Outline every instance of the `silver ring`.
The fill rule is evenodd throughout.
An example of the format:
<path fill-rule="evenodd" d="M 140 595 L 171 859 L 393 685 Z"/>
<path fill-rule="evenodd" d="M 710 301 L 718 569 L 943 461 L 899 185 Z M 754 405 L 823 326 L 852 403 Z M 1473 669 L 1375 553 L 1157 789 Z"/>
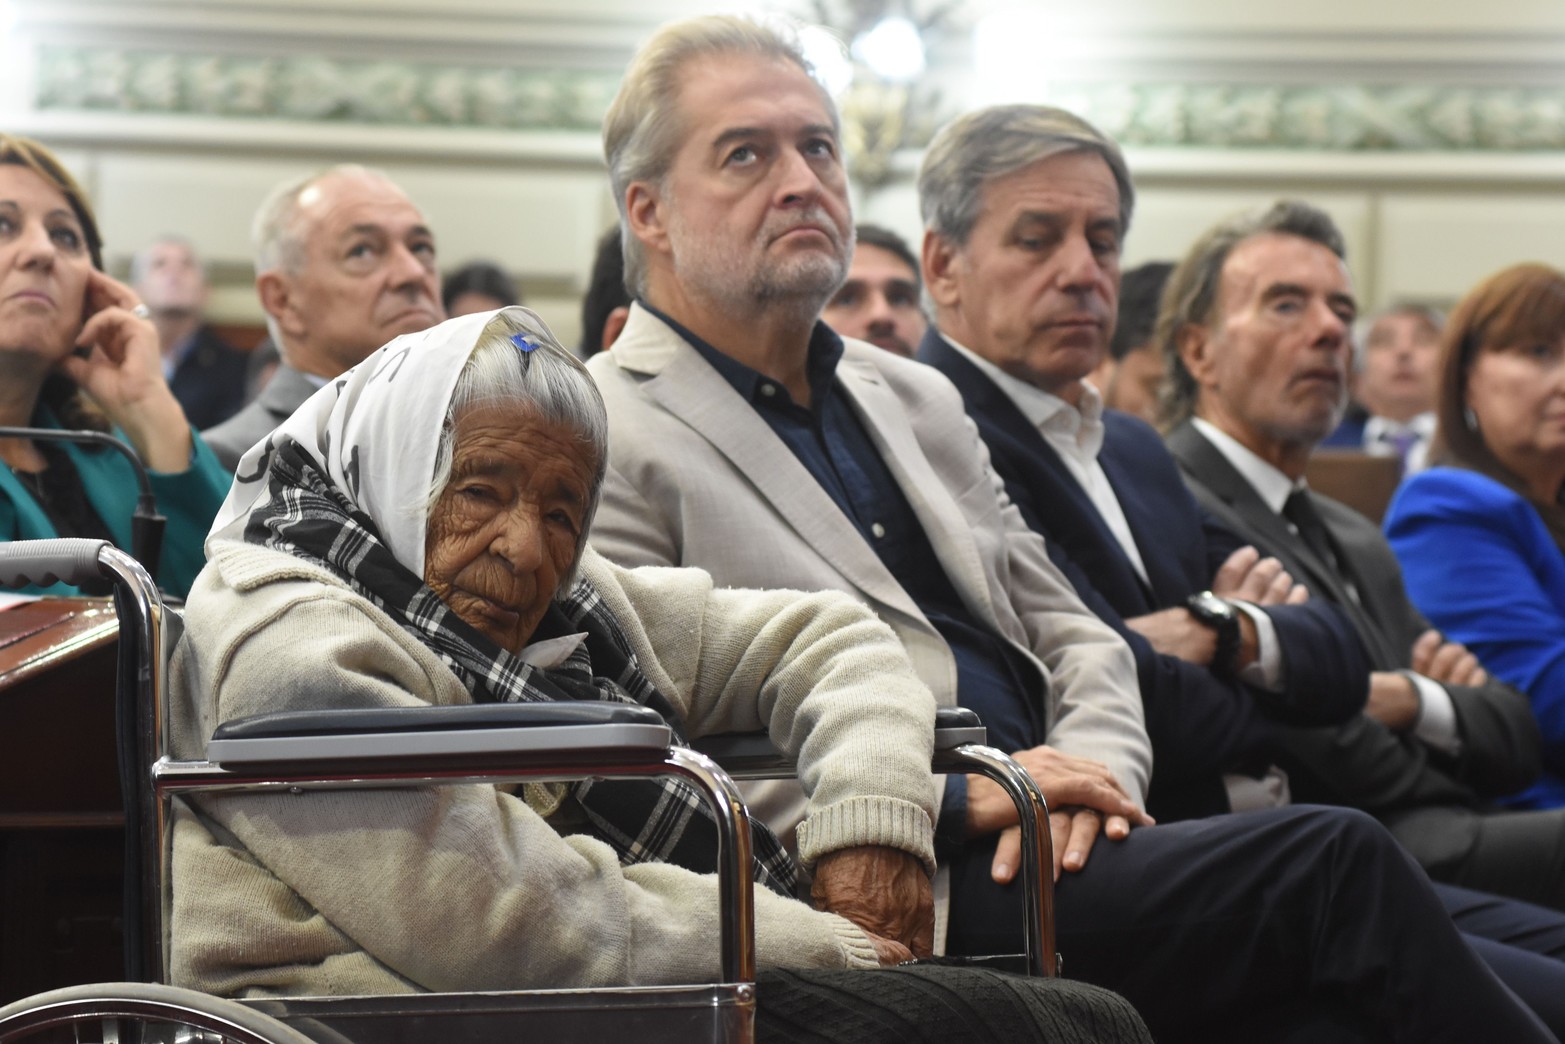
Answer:
<path fill-rule="evenodd" d="M 131 314 L 141 319 L 150 319 L 150 311 L 148 307 L 145 303 L 139 303 L 130 309 Z"/>

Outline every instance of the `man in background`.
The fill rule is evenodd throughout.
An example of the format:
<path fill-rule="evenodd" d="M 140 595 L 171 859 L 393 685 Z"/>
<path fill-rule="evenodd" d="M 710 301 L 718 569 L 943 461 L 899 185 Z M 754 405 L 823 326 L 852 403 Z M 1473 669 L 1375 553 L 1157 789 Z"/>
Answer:
<path fill-rule="evenodd" d="M 422 330 L 442 320 L 434 237 L 419 210 L 399 187 L 382 173 L 355 165 L 343 165 L 277 186 L 258 210 L 252 232 L 256 255 L 256 285 L 270 333 L 283 361 L 256 401 L 222 425 L 202 433 L 206 442 L 229 468 L 319 388 L 398 335 Z"/>
<path fill-rule="evenodd" d="M 600 237 L 597 244 L 588 290 L 583 300 L 581 313 L 582 337 L 579 354 L 583 360 L 610 348 L 619 335 L 629 314 L 631 299 L 626 288 L 620 227 L 616 224 Z"/>
<path fill-rule="evenodd" d="M 1105 407 L 1131 414 L 1149 423 L 1156 423 L 1158 403 L 1165 376 L 1164 361 L 1152 341 L 1161 293 L 1173 266 L 1167 262 L 1151 262 L 1122 273 L 1117 319 L 1108 351 L 1088 379 L 1102 394 Z"/>
<path fill-rule="evenodd" d="M 906 243 L 893 232 L 875 225 L 859 224 L 856 230 L 856 244 L 847 279 L 823 310 L 821 318 L 842 336 L 857 338 L 906 357 L 912 357 L 928 325 L 921 303 L 921 283 L 917 260 Z"/>
<path fill-rule="evenodd" d="M 147 308 L 160 337 L 165 377 L 191 424 L 199 429 L 214 426 L 236 413 L 245 403 L 247 355 L 228 344 L 203 320 L 209 294 L 205 271 L 191 244 L 181 237 L 169 235 L 154 240 L 136 253 L 131 261 L 130 282 Z"/>
<path fill-rule="evenodd" d="M 1355 402 L 1337 429 L 1321 444 L 1326 447 L 1360 449 L 1372 455 L 1397 457 L 1404 475 L 1423 470 L 1436 425 L 1434 409 L 1437 384 L 1443 316 L 1434 309 L 1412 304 L 1392 308 L 1375 315 L 1354 358 L 1358 368 L 1354 390 Z"/>

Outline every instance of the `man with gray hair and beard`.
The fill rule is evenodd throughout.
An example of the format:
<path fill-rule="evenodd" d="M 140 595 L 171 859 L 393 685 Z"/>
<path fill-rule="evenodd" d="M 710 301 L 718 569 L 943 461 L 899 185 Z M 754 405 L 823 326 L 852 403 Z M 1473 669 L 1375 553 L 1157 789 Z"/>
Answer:
<path fill-rule="evenodd" d="M 817 317 L 848 271 L 852 222 L 835 108 L 791 39 L 743 20 L 707 17 L 658 33 L 634 59 L 605 123 L 605 151 L 625 233 L 626 269 L 637 300 L 615 349 L 591 360 L 610 416 L 610 462 L 591 542 L 622 563 L 701 566 L 721 585 L 845 590 L 869 605 L 896 631 L 936 698 L 976 708 L 996 745 L 1013 751 L 1039 782 L 1054 811 L 1059 943 L 1072 977 L 1111 986 L 1131 999 L 1160 1040 L 1454 1040 L 1486 1033 L 1522 1041 L 1551 1038 L 1462 943 L 1420 874 L 1374 821 L 1352 812 L 1297 808 L 1152 828 L 1141 807 L 1151 768 L 1132 659 L 1122 641 L 1086 609 L 1004 494 L 953 386 L 929 368 L 834 334 Z M 972 954 L 1012 948 L 1021 934 L 1012 808 L 981 781 L 949 779 L 939 824 L 952 879 L 949 940 Z M 816 900 L 900 940 L 919 924 L 924 871 L 893 852 L 862 857 L 857 895 L 818 890 Z M 769 820 L 786 828 L 797 810 L 770 804 Z"/>
<path fill-rule="evenodd" d="M 395 336 L 425 329 L 443 319 L 434 237 L 420 212 L 402 190 L 382 173 L 358 165 L 341 165 L 277 186 L 259 208 L 253 226 L 257 288 L 272 339 L 281 352 L 282 364 L 255 402 L 224 423 L 201 434 L 225 466 L 234 469 L 243 453 L 266 436 L 320 386 L 358 363 Z"/>

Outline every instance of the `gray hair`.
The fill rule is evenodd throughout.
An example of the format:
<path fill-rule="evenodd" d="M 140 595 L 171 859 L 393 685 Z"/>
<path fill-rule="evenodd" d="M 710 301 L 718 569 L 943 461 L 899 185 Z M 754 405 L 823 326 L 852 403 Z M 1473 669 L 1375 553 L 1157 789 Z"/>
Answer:
<path fill-rule="evenodd" d="M 1109 167 L 1118 188 L 1121 236 L 1128 231 L 1134 206 L 1134 190 L 1124 157 L 1116 144 L 1090 124 L 1066 110 L 1043 105 L 1017 104 L 987 107 L 959 117 L 941 129 L 929 145 L 918 176 L 920 207 L 925 228 L 957 247 L 965 247 L 981 210 L 983 189 L 990 181 L 1010 174 L 1048 158 L 1065 153 L 1085 151 L 1099 155 Z"/>
<path fill-rule="evenodd" d="M 133 286 L 139 283 L 146 275 L 146 269 L 155 248 L 166 245 L 176 245 L 184 248 L 204 274 L 206 269 L 192 242 L 186 237 L 176 234 L 165 234 L 157 237 L 146 244 L 133 254 L 130 263 L 127 279 Z"/>
<path fill-rule="evenodd" d="M 1159 406 L 1160 418 L 1165 427 L 1173 427 L 1193 415 L 1199 388 L 1180 356 L 1180 340 L 1187 327 L 1210 324 L 1215 315 L 1223 268 L 1234 248 L 1244 241 L 1268 233 L 1294 236 L 1323 246 L 1345 262 L 1346 248 L 1341 232 L 1326 212 L 1301 201 L 1283 200 L 1267 208 L 1247 211 L 1222 221 L 1200 237 L 1172 273 L 1164 292 L 1152 342 L 1163 354 L 1168 375 Z"/>
<path fill-rule="evenodd" d="M 606 409 L 598 389 L 582 362 L 539 324 L 531 324 L 502 310 L 489 322 L 457 380 L 439 436 L 432 480 L 425 507 L 432 511 L 451 480 L 457 422 L 466 411 L 489 402 L 514 403 L 548 423 L 574 431 L 585 451 L 594 455 L 595 469 L 575 551 L 578 564 L 597 505 L 607 467 L 608 425 Z M 536 347 L 526 352 L 520 351 L 510 336 L 523 333 Z M 562 583 L 567 587 L 574 582 L 574 570 Z"/>
<path fill-rule="evenodd" d="M 1360 318 L 1356 323 L 1354 329 L 1353 361 L 1356 370 L 1362 371 L 1365 364 L 1365 356 L 1370 336 L 1375 326 L 1383 319 L 1394 316 L 1409 316 L 1424 324 L 1438 342 L 1445 326 L 1446 316 L 1442 310 L 1432 305 L 1416 301 L 1402 301 Z"/>
<path fill-rule="evenodd" d="M 629 226 L 626 197 L 629 186 L 637 181 L 662 186 L 684 131 L 677 102 L 683 68 L 693 60 L 737 53 L 794 64 L 814 79 L 814 72 L 791 25 L 774 19 L 763 22 L 742 16 L 712 15 L 680 21 L 660 29 L 635 55 L 604 120 L 603 143 L 612 189 L 619 210 L 626 290 L 634 297 L 645 293 L 646 265 L 643 247 Z M 820 91 L 835 130 L 841 127 L 835 103 L 822 86 Z"/>
<path fill-rule="evenodd" d="M 305 191 L 329 177 L 344 175 L 377 178 L 391 183 L 390 178 L 381 171 L 356 164 L 338 164 L 301 177 L 288 180 L 274 187 L 263 200 L 252 221 L 251 234 L 256 276 L 279 269 L 292 274 L 298 274 L 304 267 L 306 255 L 305 244 L 298 221 L 298 201 Z M 281 352 L 284 346 L 276 320 L 268 314 L 266 321 L 269 335 Z"/>

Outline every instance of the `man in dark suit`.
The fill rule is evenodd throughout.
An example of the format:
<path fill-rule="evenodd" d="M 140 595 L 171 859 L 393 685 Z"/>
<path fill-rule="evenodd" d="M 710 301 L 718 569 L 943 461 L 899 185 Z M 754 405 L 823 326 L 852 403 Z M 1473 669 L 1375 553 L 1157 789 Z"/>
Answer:
<path fill-rule="evenodd" d="M 1488 677 L 1468 651 L 1431 631 L 1407 598 L 1395 559 L 1376 526 L 1350 509 L 1307 489 L 1302 476 L 1311 452 L 1338 422 L 1345 398 L 1355 304 L 1340 234 L 1325 213 L 1301 203 L 1283 203 L 1221 223 L 1198 241 L 1172 278 L 1158 332 L 1171 369 L 1168 444 L 1199 501 L 1219 519 L 1282 563 L 1315 597 L 1338 604 L 1355 624 L 1374 668 L 1366 714 L 1341 736 L 1309 732 L 1290 734 L 1282 758 L 1297 798 L 1353 804 L 1374 812 L 1436 879 L 1565 909 L 1565 811 L 1505 811 L 1491 802 L 1526 784 L 1538 765 L 1538 738 L 1525 697 Z"/>
<path fill-rule="evenodd" d="M 245 403 L 247 355 L 227 343 L 203 320 L 209 292 L 204 270 L 190 242 L 176 236 L 163 236 L 144 247 L 133 256 L 129 277 L 159 332 L 166 379 L 191 424 L 200 430 L 220 423 L 238 411 Z"/>
<path fill-rule="evenodd" d="M 927 221 L 923 263 L 936 321 L 918 356 L 950 376 L 989 447 L 993 463 L 1029 526 L 1046 536 L 1050 554 L 1090 607 L 1124 636 L 1134 651 L 1157 767 L 1148 801 L 1161 820 L 1287 802 L 1286 776 L 1255 771 L 1268 764 L 1281 736 L 1306 732 L 1380 757 L 1383 728 L 1358 714 L 1371 671 L 1347 614 L 1326 599 L 1309 599 L 1274 559 L 1264 559 L 1196 504 L 1157 433 L 1137 418 L 1104 408 L 1089 377 L 1107 349 L 1119 276 L 1108 236 L 1116 221 L 1111 199 L 1094 202 L 1070 178 L 1084 167 L 1128 179 L 1118 149 L 1089 125 L 1062 110 L 1035 107 L 1033 154 L 1045 158 L 1006 174 L 1005 137 L 977 120 L 929 154 L 918 181 Z M 1440 896 L 1489 961 L 1557 1027 L 1565 1023 L 1565 1005 L 1556 998 L 1565 972 L 1565 916 L 1443 885 Z M 1344 727 L 1303 729 L 1288 724 L 1344 703 L 1333 687 L 1353 692 L 1352 722 Z M 1008 251 L 1006 235 L 1018 213 L 1049 228 L 1039 249 Z M 964 238 L 951 234 L 947 213 L 959 192 L 976 200 L 980 215 Z M 1211 590 L 1231 595 L 1225 620 L 1204 622 L 1198 614 L 1213 600 Z M 1248 637 L 1220 651 L 1219 629 L 1235 630 L 1242 618 Z M 972 185 L 972 168 L 992 178 Z"/>

